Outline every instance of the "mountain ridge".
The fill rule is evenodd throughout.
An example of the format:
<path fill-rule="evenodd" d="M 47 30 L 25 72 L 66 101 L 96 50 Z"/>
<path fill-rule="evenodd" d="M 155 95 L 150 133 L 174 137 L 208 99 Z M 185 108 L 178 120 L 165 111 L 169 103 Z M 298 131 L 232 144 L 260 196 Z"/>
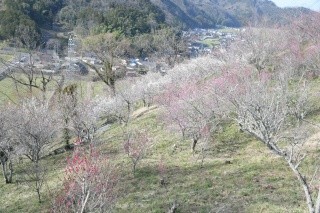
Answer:
<path fill-rule="evenodd" d="M 218 25 L 222 25 L 230 27 L 240 27 L 250 25 L 258 25 L 265 24 L 269 25 L 276 24 L 284 24 L 289 23 L 291 19 L 299 15 L 311 13 L 312 11 L 306 8 L 279 8 L 276 4 L 269 0 L 192 0 L 151 0 L 151 2 L 160 8 L 166 15 L 167 21 L 172 24 L 178 22 L 186 28 L 213 28 Z"/>

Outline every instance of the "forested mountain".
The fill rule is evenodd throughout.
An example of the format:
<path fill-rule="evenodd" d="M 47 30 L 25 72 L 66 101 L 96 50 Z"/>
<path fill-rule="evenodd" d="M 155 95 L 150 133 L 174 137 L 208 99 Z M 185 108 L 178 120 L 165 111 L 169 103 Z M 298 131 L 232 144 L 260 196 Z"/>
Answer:
<path fill-rule="evenodd" d="M 148 0 L 126 0 L 116 1 L 112 0 L 98 1 L 90 1 L 66 0 L 64 6 L 58 14 L 56 19 L 72 28 L 77 27 L 90 32 L 98 33 L 119 31 L 118 32 L 127 36 L 133 36 L 137 34 L 149 33 L 153 29 L 164 23 L 165 19 L 164 13 L 159 8 L 155 6 Z"/>
<path fill-rule="evenodd" d="M 272 24 L 276 23 L 285 24 L 293 17 L 302 13 L 310 13 L 310 10 L 303 8 L 287 8 L 283 9 L 278 7 L 270 0 L 151 0 L 154 4 L 158 6 L 165 12 L 168 22 L 171 23 L 178 21 L 188 28 L 200 27 L 205 28 L 211 28 L 220 25 L 236 27 L 245 26 L 249 24 Z"/>
<path fill-rule="evenodd" d="M 109 30 L 117 29 L 131 35 L 141 32 L 149 32 L 152 28 L 157 27 L 165 22 L 172 26 L 182 26 L 186 28 L 193 28 L 197 27 L 206 28 L 211 28 L 220 25 L 236 27 L 245 26 L 249 24 L 284 24 L 289 22 L 293 17 L 303 13 L 310 13 L 311 11 L 305 8 L 287 8 L 283 9 L 278 7 L 270 0 L 125 0 L 117 1 L 111 0 L 95 1 L 65 0 L 63 9 L 58 13 L 58 20 L 73 26 L 77 25 L 86 28 L 94 27 L 104 31 Z"/>
<path fill-rule="evenodd" d="M 53 30 L 53 23 L 61 23 L 64 28 L 68 30 L 76 30 L 77 34 L 88 35 L 110 32 L 114 32 L 129 37 L 148 33 L 166 26 L 177 26 L 187 28 L 212 28 L 218 25 L 237 27 L 249 25 L 270 24 L 284 24 L 289 22 L 293 17 L 303 13 L 310 13 L 310 10 L 303 8 L 282 9 L 278 7 L 272 2 L 268 0 L 160 0 L 103 0 L 99 1 L 93 0 L 1 0 L 0 5 L 2 11 L 0 15 L 0 39 L 10 39 L 15 38 L 18 44 L 32 48 L 36 46 L 40 43 L 41 37 L 40 28 L 44 29 Z"/>
<path fill-rule="evenodd" d="M 2 7 L 3 11 L 0 15 L 0 39 L 10 39 L 15 38 L 16 43 L 21 46 L 27 46 L 31 48 L 39 44 L 41 37 L 40 28 L 49 30 L 53 30 L 53 23 L 61 23 L 64 28 L 70 31 L 78 28 L 78 32 L 84 35 L 96 34 L 108 32 L 115 32 L 130 37 L 139 34 L 149 33 L 153 30 L 157 29 L 165 23 L 165 14 L 148 0 L 127 0 L 117 1 L 113 0 L 97 1 L 67 0 L 4 0 Z"/>
<path fill-rule="evenodd" d="M 63 0 L 5 0 L 0 2 L 2 11 L 0 14 L 0 39 L 10 39 L 14 38 L 17 44 L 28 48 L 32 48 L 36 47 L 39 43 L 41 38 L 40 28 L 49 28 L 51 27 L 56 13 L 62 8 L 63 4 Z"/>
<path fill-rule="evenodd" d="M 97 33 L 112 32 L 116 31 L 127 36 L 133 36 L 137 34 L 149 33 L 153 29 L 157 28 L 164 23 L 165 19 L 164 13 L 157 7 L 152 4 L 149 0 L 128 0 L 116 1 L 112 0 L 98 1 L 66 0 L 5 0 L 4 5 L 5 11 L 0 14 L 0 37 L 4 38 L 21 37 L 20 28 L 25 28 L 36 33 L 40 27 L 50 29 L 53 22 L 59 22 L 69 29 L 79 28 L 86 33 Z"/>

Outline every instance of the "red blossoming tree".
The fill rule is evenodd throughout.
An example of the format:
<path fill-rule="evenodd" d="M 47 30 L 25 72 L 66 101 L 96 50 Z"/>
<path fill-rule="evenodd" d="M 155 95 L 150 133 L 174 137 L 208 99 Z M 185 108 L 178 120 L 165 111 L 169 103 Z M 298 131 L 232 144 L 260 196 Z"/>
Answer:
<path fill-rule="evenodd" d="M 89 151 L 82 147 L 76 148 L 71 158 L 68 158 L 67 162 L 67 166 L 65 170 L 64 189 L 56 199 L 52 208 L 53 212 L 77 212 L 81 213 L 86 212 L 107 212 L 111 210 L 115 199 L 115 187 L 117 183 L 117 175 L 114 169 L 110 165 L 107 159 L 91 145 Z"/>

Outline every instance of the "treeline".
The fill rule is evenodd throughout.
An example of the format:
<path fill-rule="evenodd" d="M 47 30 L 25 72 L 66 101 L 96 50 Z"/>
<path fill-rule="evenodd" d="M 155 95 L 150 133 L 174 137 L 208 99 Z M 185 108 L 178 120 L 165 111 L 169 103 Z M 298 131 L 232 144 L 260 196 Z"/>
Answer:
<path fill-rule="evenodd" d="M 134 36 L 138 34 L 149 33 L 153 30 L 157 29 L 165 24 L 165 15 L 159 8 L 155 6 L 148 0 L 137 0 L 131 1 L 127 0 L 121 1 L 105 1 L 103 2 L 93 1 L 67 0 L 66 4 L 58 14 L 58 20 L 71 28 L 77 28 L 82 30 L 78 33 L 88 34 L 93 33 L 117 32 L 129 36 Z"/>
<path fill-rule="evenodd" d="M 29 48 L 34 48 L 40 43 L 41 35 L 40 31 L 40 27 L 51 27 L 56 13 L 62 8 L 63 4 L 63 0 L 5 0 L 4 3 L 5 10 L 0 14 L 0 39 L 15 39 L 17 46 L 23 46 Z"/>
<path fill-rule="evenodd" d="M 49 24 L 47 23 L 52 23 L 55 14 L 62 8 L 64 0 L 5 0 L 4 5 L 5 3 L 6 10 L 10 12 L 19 12 L 27 16 L 35 22 L 35 23 L 40 26 Z"/>
<path fill-rule="evenodd" d="M 137 0 L 131 1 L 127 0 L 117 1 L 112 0 L 102 1 L 96 1 L 90 0 L 86 1 L 78 0 L 5 0 L 4 3 L 5 10 L 0 15 L 0 39 L 14 39 L 19 46 L 25 46 L 33 48 L 39 44 L 41 37 L 40 28 L 52 29 L 54 22 L 61 22 L 68 30 L 75 30 L 77 34 L 85 36 L 109 32 L 120 34 L 127 37 L 131 37 L 142 34 L 150 33 L 165 26 L 165 14 L 148 0 Z M 33 41 L 32 45 L 27 44 L 26 37 L 28 41 Z"/>

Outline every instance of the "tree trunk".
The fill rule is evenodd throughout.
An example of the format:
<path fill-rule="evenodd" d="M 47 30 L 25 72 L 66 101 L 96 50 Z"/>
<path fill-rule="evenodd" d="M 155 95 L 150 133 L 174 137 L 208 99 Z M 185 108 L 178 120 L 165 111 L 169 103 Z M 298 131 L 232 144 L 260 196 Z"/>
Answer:
<path fill-rule="evenodd" d="M 85 208 L 90 195 L 90 191 L 89 190 L 84 201 L 82 204 L 81 210 L 80 213 L 85 213 Z"/>
<path fill-rule="evenodd" d="M 71 147 L 70 146 L 70 140 L 71 138 L 70 131 L 66 126 L 63 130 L 63 140 L 67 148 Z"/>
<path fill-rule="evenodd" d="M 136 166 L 135 162 L 134 164 L 133 162 L 133 174 L 135 177 Z"/>
<path fill-rule="evenodd" d="M 41 189 L 40 185 L 40 181 L 41 181 L 39 176 L 40 176 L 39 172 L 40 172 L 39 166 L 37 161 L 36 163 L 35 167 L 35 171 L 33 172 L 37 173 L 34 175 L 36 175 L 35 179 L 36 177 L 35 183 L 35 187 L 37 194 L 38 198 L 38 202 L 41 203 L 41 200 L 40 187 Z"/>
<path fill-rule="evenodd" d="M 131 159 L 133 164 L 132 173 L 133 171 L 133 175 L 135 178 L 136 169 L 137 163 L 138 165 L 138 160 Z"/>
<path fill-rule="evenodd" d="M 115 83 L 113 79 L 110 84 L 111 92 L 113 98 L 116 94 L 116 92 Z"/>
<path fill-rule="evenodd" d="M 42 202 L 41 199 L 40 189 L 38 187 L 36 190 L 38 197 L 38 202 L 41 203 Z"/>
<path fill-rule="evenodd" d="M 317 209 L 315 211 L 316 213 L 320 213 L 320 188 L 319 186 L 318 193 L 315 209 Z"/>
<path fill-rule="evenodd" d="M 305 193 L 306 202 L 308 206 L 309 212 L 311 213 L 315 213 L 314 203 L 312 199 L 312 195 L 308 185 L 306 181 L 305 177 L 303 177 L 301 173 L 298 170 L 288 159 L 287 161 L 291 169 L 294 173 L 298 179 L 301 185 L 302 186 Z M 318 198 L 319 200 L 319 197 Z"/>
<path fill-rule="evenodd" d="M 6 183 L 12 183 L 13 170 L 13 166 L 11 160 L 9 160 L 9 171 L 8 182 Z"/>
<path fill-rule="evenodd" d="M 3 175 L 5 179 L 5 182 L 8 183 L 8 181 L 6 173 L 7 173 L 6 170 L 6 162 L 2 161 L 1 160 L 2 167 Z"/>
<path fill-rule="evenodd" d="M 131 103 L 127 101 L 127 115 L 125 123 L 125 126 L 127 126 L 129 122 L 130 118 L 131 107 Z"/>
<path fill-rule="evenodd" d="M 197 146 L 198 139 L 193 139 L 192 148 L 192 152 L 195 152 L 196 144 Z"/>
<path fill-rule="evenodd" d="M 12 168 L 12 164 L 10 160 L 9 163 L 9 172 L 8 174 L 7 168 L 7 164 L 8 160 L 1 159 L 2 168 L 3 174 L 5 181 L 6 184 L 11 183 L 12 183 L 12 173 L 13 175 Z"/>

